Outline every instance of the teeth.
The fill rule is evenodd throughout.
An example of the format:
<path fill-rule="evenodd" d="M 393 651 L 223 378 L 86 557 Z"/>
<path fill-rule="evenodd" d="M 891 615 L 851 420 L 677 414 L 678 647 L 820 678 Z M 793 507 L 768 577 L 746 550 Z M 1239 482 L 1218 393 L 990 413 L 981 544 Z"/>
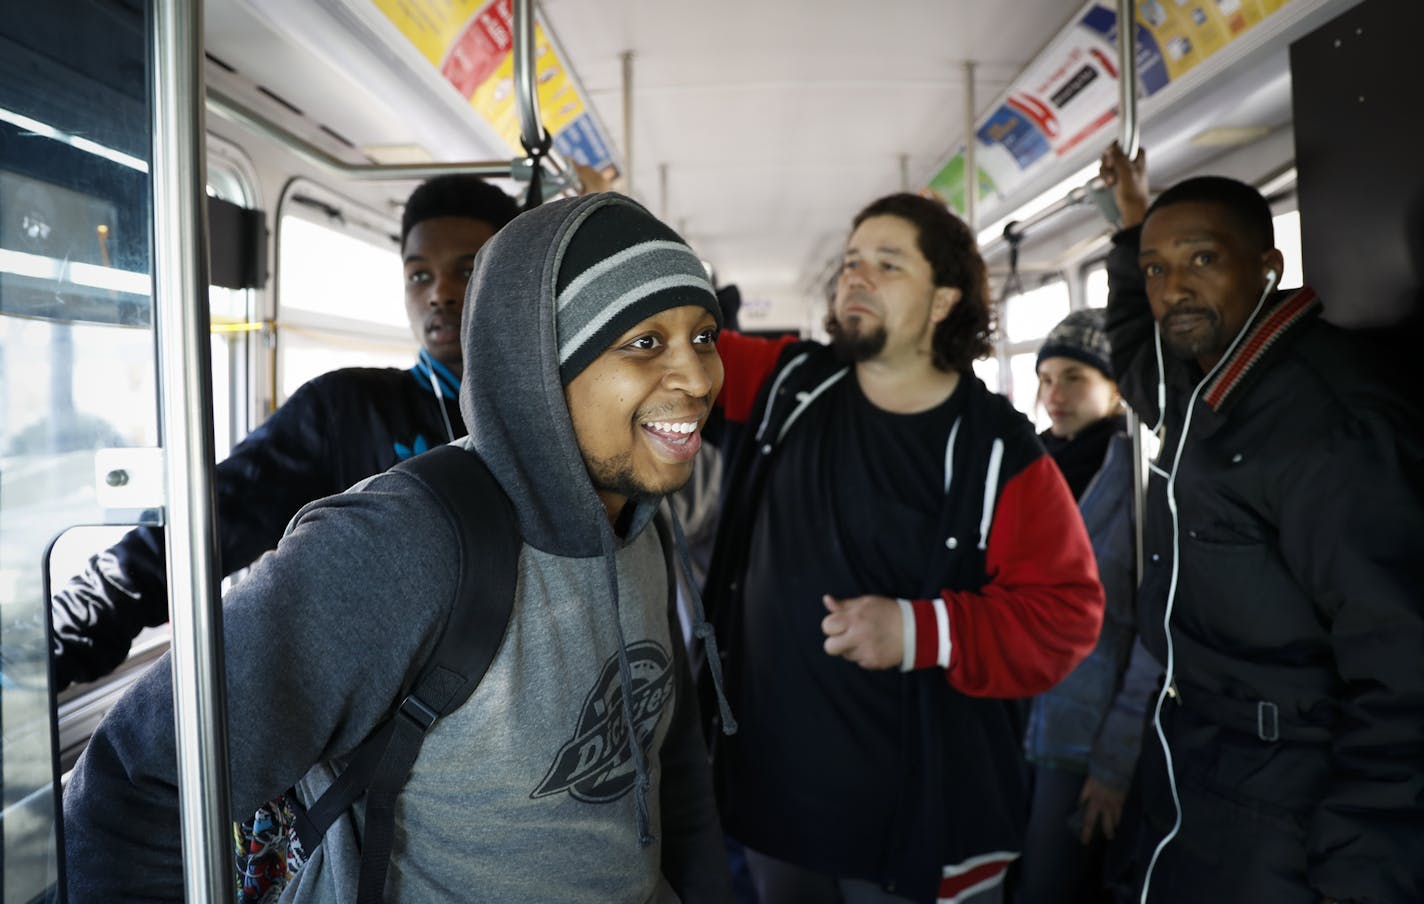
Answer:
<path fill-rule="evenodd" d="M 690 422 L 650 422 L 644 425 L 658 432 L 673 433 L 690 434 L 697 428 L 697 422 L 694 421 Z"/>

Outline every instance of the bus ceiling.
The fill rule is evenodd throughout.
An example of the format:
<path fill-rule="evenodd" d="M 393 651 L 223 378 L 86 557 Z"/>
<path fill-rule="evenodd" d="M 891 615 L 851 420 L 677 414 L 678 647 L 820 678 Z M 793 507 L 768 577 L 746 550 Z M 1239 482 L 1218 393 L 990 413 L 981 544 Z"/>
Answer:
<path fill-rule="evenodd" d="M 965 144 L 966 62 L 973 62 L 976 158 L 981 180 L 976 222 L 985 241 L 1042 196 L 1051 204 L 1085 181 L 1103 144 L 1114 137 L 1116 1 L 1024 0 L 1009 17 L 993 4 L 920 0 L 877 11 L 861 8 L 830 12 L 817 0 L 721 6 L 715 16 L 692 7 L 616 2 L 581 4 L 549 0 L 539 9 L 536 73 L 544 97 L 545 51 L 561 63 L 557 77 L 594 143 L 607 145 L 602 164 L 618 172 L 648 206 L 684 232 L 725 279 L 774 294 L 819 292 L 821 269 L 837 252 L 849 216 L 870 198 L 895 190 L 935 189 L 963 209 L 963 161 L 957 186 L 945 180 Z M 494 159 L 519 151 L 508 135 L 530 127 L 499 94 L 509 65 L 497 59 L 514 13 L 507 1 L 461 5 L 457 22 L 441 5 L 342 0 L 294 4 L 279 0 L 212 0 L 208 14 L 208 50 L 238 72 L 209 71 L 213 88 L 255 110 L 277 106 L 242 84 L 249 71 L 284 74 L 284 84 L 261 83 L 374 158 L 396 148 L 440 161 Z M 1139 53 L 1144 62 L 1140 126 L 1158 179 L 1210 166 L 1257 181 L 1290 161 L 1289 42 L 1353 5 L 1351 0 L 1252 0 L 1236 4 L 1200 4 L 1197 23 L 1173 2 L 1138 3 Z M 543 116 L 558 140 L 561 110 L 548 107 Z M 1048 149 L 1034 158 L 1033 139 Z M 1045 97 L 1057 109 L 1036 110 Z M 1024 257 L 1040 258 L 1030 241 Z"/>

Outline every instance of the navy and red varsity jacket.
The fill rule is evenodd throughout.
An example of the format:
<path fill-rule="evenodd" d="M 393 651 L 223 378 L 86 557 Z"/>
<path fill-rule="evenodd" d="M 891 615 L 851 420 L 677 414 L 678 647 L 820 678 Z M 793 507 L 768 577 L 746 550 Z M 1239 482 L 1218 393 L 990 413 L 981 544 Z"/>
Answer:
<path fill-rule="evenodd" d="M 924 568 L 927 583 L 910 605 L 914 616 L 913 668 L 906 676 L 906 698 L 918 714 L 904 743 L 907 757 L 920 759 L 905 773 L 895 839 L 856 839 L 855 814 L 846 814 L 846 845 L 876 844 L 887 851 L 875 875 L 861 875 L 916 901 L 950 898 L 1001 873 L 1019 852 L 1028 798 L 1021 751 L 1025 699 L 1053 687 L 1092 650 L 1100 630 L 1104 602 L 1091 545 L 1072 495 L 1024 416 L 968 373 L 967 402 L 947 435 L 945 494 L 939 522 L 941 559 Z M 705 594 L 725 652 L 727 688 L 735 712 L 739 692 L 738 638 L 742 606 L 763 602 L 745 600 L 742 585 L 759 506 L 781 442 L 804 411 L 845 368 L 822 343 L 758 340 L 724 331 L 718 342 L 727 377 L 718 401 L 726 417 L 727 480 L 721 526 Z M 719 802 L 732 835 L 762 819 L 758 805 L 735 792 L 736 774 L 718 766 Z M 751 846 L 807 867 L 833 873 L 838 852 L 798 850 L 793 839 Z"/>

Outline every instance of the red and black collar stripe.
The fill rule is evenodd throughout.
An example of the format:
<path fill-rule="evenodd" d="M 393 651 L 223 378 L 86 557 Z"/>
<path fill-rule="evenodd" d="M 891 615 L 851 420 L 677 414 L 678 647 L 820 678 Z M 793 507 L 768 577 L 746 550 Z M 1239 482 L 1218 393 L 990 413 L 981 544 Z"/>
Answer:
<path fill-rule="evenodd" d="M 1277 341 L 1294 326 L 1305 321 L 1315 314 L 1322 306 L 1313 289 L 1305 286 L 1271 309 L 1251 327 L 1235 353 L 1203 395 L 1204 401 L 1214 409 L 1220 411 L 1233 392 L 1244 383 L 1255 367 Z"/>

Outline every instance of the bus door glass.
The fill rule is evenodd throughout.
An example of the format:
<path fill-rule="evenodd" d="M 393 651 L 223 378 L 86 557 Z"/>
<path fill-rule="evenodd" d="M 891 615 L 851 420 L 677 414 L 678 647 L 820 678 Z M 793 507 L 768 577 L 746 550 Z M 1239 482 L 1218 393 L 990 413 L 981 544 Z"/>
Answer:
<path fill-rule="evenodd" d="M 113 520 L 96 491 L 96 450 L 155 446 L 158 436 L 150 261 L 149 109 L 144 4 L 122 0 L 57 0 L 49 3 L 12 5 L 0 19 L 0 800 L 0 902 L 31 902 L 55 886 L 59 875 L 56 729 L 48 663 L 46 565 L 51 540 L 71 526 Z"/>

